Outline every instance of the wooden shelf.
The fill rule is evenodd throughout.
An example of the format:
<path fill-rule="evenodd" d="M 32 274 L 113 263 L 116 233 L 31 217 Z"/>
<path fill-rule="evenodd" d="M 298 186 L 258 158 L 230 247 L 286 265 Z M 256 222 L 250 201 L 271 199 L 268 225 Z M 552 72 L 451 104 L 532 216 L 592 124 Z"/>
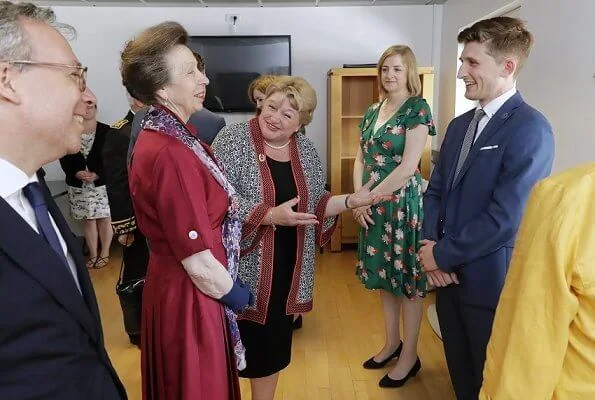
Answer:
<path fill-rule="evenodd" d="M 337 68 L 329 71 L 327 80 L 328 90 L 327 104 L 328 108 L 328 130 L 327 137 L 328 183 L 333 194 L 349 193 L 353 191 L 353 166 L 360 142 L 360 135 L 359 124 L 369 106 L 379 100 L 379 93 L 376 68 Z M 341 251 L 341 244 L 357 243 L 358 239 L 359 226 L 347 212 L 340 216 L 338 227 L 331 240 L 331 251 Z M 422 95 L 431 107 L 433 106 L 433 67 L 419 67 L 418 71 L 422 82 Z M 421 161 L 421 171 L 424 178 L 428 179 L 431 167 L 431 139 L 428 139 Z"/>

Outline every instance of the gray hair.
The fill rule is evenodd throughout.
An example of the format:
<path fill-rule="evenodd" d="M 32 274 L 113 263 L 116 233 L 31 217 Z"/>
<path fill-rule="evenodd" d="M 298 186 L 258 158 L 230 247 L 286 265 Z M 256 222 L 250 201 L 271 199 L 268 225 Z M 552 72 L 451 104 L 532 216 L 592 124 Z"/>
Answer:
<path fill-rule="evenodd" d="M 9 1 L 0 1 L 0 60 L 8 61 L 13 60 L 30 60 L 31 52 L 31 45 L 24 34 L 21 19 L 28 19 L 43 23 L 49 24 L 62 34 L 65 38 L 70 39 L 74 38 L 76 34 L 75 28 L 67 24 L 57 22 L 54 11 L 48 7 L 39 7 L 31 3 L 12 3 Z"/>

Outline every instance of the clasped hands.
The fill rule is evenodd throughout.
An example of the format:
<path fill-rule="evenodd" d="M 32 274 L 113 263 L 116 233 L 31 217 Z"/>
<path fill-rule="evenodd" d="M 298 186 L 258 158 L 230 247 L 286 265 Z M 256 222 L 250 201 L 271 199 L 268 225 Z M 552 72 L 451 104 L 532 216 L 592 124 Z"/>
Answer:
<path fill-rule="evenodd" d="M 122 246 L 129 247 L 134 243 L 134 234 L 132 233 L 128 233 L 126 234 L 122 234 L 117 236 L 118 241 Z"/>
<path fill-rule="evenodd" d="M 435 241 L 427 240 L 423 240 L 420 242 L 422 246 L 419 251 L 420 260 L 422 265 L 422 269 L 425 271 L 429 283 L 436 287 L 445 287 L 451 284 L 459 284 L 458 278 L 455 272 L 447 273 L 440 270 L 435 260 L 433 253 L 433 249 L 436 243 Z"/>
<path fill-rule="evenodd" d="M 356 194 L 361 192 L 370 194 L 368 196 L 375 196 L 375 202 L 363 202 L 353 205 L 353 217 L 363 228 L 367 230 L 369 225 L 375 225 L 370 215 L 372 214 L 371 205 L 375 204 L 379 202 L 392 200 L 394 198 L 394 194 L 389 192 L 385 192 L 385 189 L 380 185 L 373 190 L 370 191 L 371 186 L 375 183 L 375 179 L 370 179 Z"/>
<path fill-rule="evenodd" d="M 76 172 L 75 177 L 79 179 L 86 182 L 91 183 L 97 180 L 99 177 L 96 173 L 84 170 L 83 170 Z"/>

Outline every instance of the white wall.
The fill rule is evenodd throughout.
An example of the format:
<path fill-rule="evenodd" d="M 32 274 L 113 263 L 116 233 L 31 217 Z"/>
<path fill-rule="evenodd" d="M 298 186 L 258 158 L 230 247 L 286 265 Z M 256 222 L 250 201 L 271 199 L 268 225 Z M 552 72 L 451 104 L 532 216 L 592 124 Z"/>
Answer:
<path fill-rule="evenodd" d="M 521 75 L 519 87 L 527 101 L 545 114 L 553 126 L 556 139 L 556 155 L 554 163 L 554 171 L 561 171 L 576 165 L 595 161 L 595 46 L 593 42 L 595 35 L 595 0 L 549 0 L 546 7 L 542 0 L 523 0 L 521 14 L 536 38 L 536 45 Z"/>
<path fill-rule="evenodd" d="M 428 66 L 437 58 L 433 55 L 440 46 L 432 43 L 436 36 L 433 28 L 436 11 L 441 12 L 441 6 L 370 6 L 364 7 L 318 7 L 245 8 L 133 7 L 54 7 L 59 20 L 72 24 L 78 30 L 78 36 L 72 45 L 82 63 L 89 66 L 89 85 L 98 98 L 100 120 L 108 123 L 125 116 L 127 106 L 118 69 L 120 52 L 125 42 L 136 33 L 151 25 L 167 20 L 175 20 L 184 25 L 191 35 L 230 35 L 230 27 L 225 21 L 225 15 L 232 13 L 240 16 L 236 31 L 238 35 L 290 34 L 292 38 L 292 74 L 305 77 L 314 87 L 318 95 L 318 107 L 311 124 L 307 128 L 308 134 L 313 140 L 326 167 L 327 128 L 326 75 L 328 70 L 346 63 L 375 63 L 383 50 L 390 45 L 398 43 L 408 44 L 415 51 L 419 65 Z M 51 179 L 59 179 L 61 175 L 59 167 L 54 164 L 47 168 Z M 248 119 L 248 114 L 225 115 L 228 122 Z"/>
<path fill-rule="evenodd" d="M 535 46 L 519 78 L 518 87 L 526 101 L 544 114 L 553 126 L 556 142 L 556 154 L 554 162 L 554 173 L 575 165 L 595 161 L 595 114 L 593 110 L 595 103 L 595 50 L 592 40 L 595 30 L 592 20 L 595 15 L 595 3 L 591 0 L 549 0 L 546 5 L 543 0 L 521 0 L 520 17 L 526 21 L 536 40 Z M 443 10 L 441 69 L 439 78 L 440 98 L 438 117 L 440 131 L 442 135 L 454 114 L 455 94 L 456 58 L 457 45 L 456 40 L 458 29 L 512 2 L 508 0 L 477 1 L 473 0 L 448 0 Z"/>

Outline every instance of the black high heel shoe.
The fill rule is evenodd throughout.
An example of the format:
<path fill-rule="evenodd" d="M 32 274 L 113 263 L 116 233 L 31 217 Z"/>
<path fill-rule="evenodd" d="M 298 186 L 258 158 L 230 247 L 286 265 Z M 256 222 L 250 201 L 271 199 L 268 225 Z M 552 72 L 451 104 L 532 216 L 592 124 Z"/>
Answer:
<path fill-rule="evenodd" d="M 295 330 L 301 329 L 303 324 L 303 319 L 301 313 L 292 323 L 292 329 Z"/>
<path fill-rule="evenodd" d="M 403 342 L 401 341 L 397 349 L 386 359 L 382 361 L 378 362 L 374 360 L 374 357 L 372 357 L 363 363 L 363 368 L 368 369 L 380 369 L 384 367 L 389 361 L 397 357 L 399 357 L 402 350 Z"/>
<path fill-rule="evenodd" d="M 399 380 L 395 380 L 391 378 L 386 374 L 379 382 L 379 386 L 385 388 L 395 388 L 403 386 L 407 381 L 410 378 L 414 377 L 418 373 L 421 368 L 421 363 L 419 357 L 418 357 L 414 365 L 405 377 Z"/>

